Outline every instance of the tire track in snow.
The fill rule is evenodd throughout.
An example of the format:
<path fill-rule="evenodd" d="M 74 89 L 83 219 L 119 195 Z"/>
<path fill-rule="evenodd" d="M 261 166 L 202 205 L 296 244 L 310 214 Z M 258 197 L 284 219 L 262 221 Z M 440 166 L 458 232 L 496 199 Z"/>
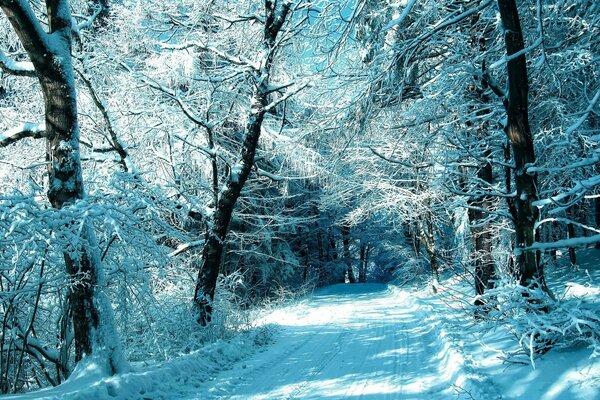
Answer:
<path fill-rule="evenodd" d="M 450 391 L 457 375 L 451 372 L 447 377 L 447 361 L 453 362 L 460 358 L 447 359 L 451 346 L 438 337 L 442 315 L 435 315 L 439 310 L 429 298 L 422 298 L 422 294 L 396 289 L 382 290 L 382 285 L 339 285 L 321 292 L 299 308 L 284 309 L 272 319 L 282 325 L 277 339 L 264 353 L 259 353 L 239 368 L 224 372 L 212 382 L 213 388 L 198 398 L 205 399 L 347 399 L 351 400 L 396 399 L 445 399 L 456 394 Z M 454 365 L 460 375 L 465 365 Z"/>

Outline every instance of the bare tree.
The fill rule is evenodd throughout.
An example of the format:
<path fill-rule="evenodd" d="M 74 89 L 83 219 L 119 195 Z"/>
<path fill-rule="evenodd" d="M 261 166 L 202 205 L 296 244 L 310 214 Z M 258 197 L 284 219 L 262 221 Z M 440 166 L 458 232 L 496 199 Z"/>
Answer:
<path fill-rule="evenodd" d="M 240 160 L 230 168 L 229 175 L 218 194 L 218 200 L 215 207 L 212 225 L 207 231 L 206 242 L 203 249 L 201 266 L 199 272 L 194 297 L 194 302 L 198 310 L 198 320 L 200 324 L 205 325 L 211 321 L 212 307 L 220 266 L 224 255 L 224 246 L 235 206 L 246 181 L 252 169 L 265 115 L 274 106 L 269 101 L 272 90 L 270 86 L 270 77 L 273 66 L 275 54 L 279 46 L 277 38 L 290 12 L 292 4 L 288 1 L 284 1 L 279 8 L 277 1 L 265 0 L 264 34 L 261 45 L 262 49 L 262 58 L 255 65 L 253 73 L 255 81 L 255 86 L 251 100 L 251 109 L 245 128 L 245 136 L 240 153 Z"/>

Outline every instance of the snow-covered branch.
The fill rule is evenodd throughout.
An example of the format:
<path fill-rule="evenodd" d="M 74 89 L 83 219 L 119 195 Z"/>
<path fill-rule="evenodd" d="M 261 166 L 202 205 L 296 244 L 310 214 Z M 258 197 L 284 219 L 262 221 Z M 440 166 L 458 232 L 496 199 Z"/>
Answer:
<path fill-rule="evenodd" d="M 175 257 L 187 251 L 200 247 L 204 246 L 205 240 L 203 239 L 201 240 L 193 241 L 178 245 L 176 249 L 172 252 L 167 255 L 170 257 Z"/>
<path fill-rule="evenodd" d="M 584 246 L 594 244 L 600 242 L 600 234 L 591 236 L 571 238 L 567 239 L 559 240 L 551 242 L 534 242 L 531 246 L 523 248 L 516 248 L 515 253 L 528 251 L 557 249 L 559 248 Z"/>
<path fill-rule="evenodd" d="M 206 45 L 200 42 L 187 42 L 180 44 L 164 44 L 161 46 L 165 49 L 174 50 L 183 50 L 191 48 L 198 48 L 198 49 L 210 52 L 216 55 L 220 58 L 232 64 L 251 68 L 252 70 L 257 71 L 260 69 L 260 64 L 252 61 L 244 57 L 238 56 L 238 57 L 230 55 L 214 47 Z"/>
<path fill-rule="evenodd" d="M 15 61 L 11 59 L 6 55 L 2 49 L 0 49 L 0 69 L 9 74 L 18 76 L 35 77 L 36 75 L 34 67 L 32 63 L 28 61 Z"/>
<path fill-rule="evenodd" d="M 397 18 L 389 22 L 383 29 L 384 32 L 392 29 L 399 25 L 403 22 L 410 12 L 412 8 L 416 2 L 416 0 L 410 0 L 408 4 L 405 7 L 401 15 Z"/>
<path fill-rule="evenodd" d="M 592 112 L 596 104 L 600 98 L 600 88 L 593 98 L 581 117 L 573 124 L 566 130 L 565 135 L 570 136 L 575 130 L 579 128 Z"/>
<path fill-rule="evenodd" d="M 373 148 L 369 146 L 369 148 L 373 154 L 386 161 L 393 164 L 398 164 L 408 168 L 412 168 L 417 169 L 432 167 L 433 163 L 428 162 L 430 163 L 411 164 L 401 160 L 387 156 L 384 155 Z"/>
<path fill-rule="evenodd" d="M 284 102 L 294 95 L 298 93 L 310 85 L 307 83 L 303 83 L 305 84 L 300 85 L 296 88 L 295 89 L 288 92 L 286 94 L 279 98 L 266 105 L 263 109 L 264 112 L 268 112 L 273 109 L 278 105 Z"/>
<path fill-rule="evenodd" d="M 515 59 L 535 49 L 541 45 L 543 41 L 543 39 L 540 35 L 533 44 L 513 54 L 509 55 L 505 55 L 499 60 L 490 65 L 490 68 L 494 69 L 506 64 L 510 61 Z"/>
<path fill-rule="evenodd" d="M 45 123 L 24 123 L 22 125 L 6 131 L 0 134 L 0 147 L 5 147 L 18 141 L 25 138 L 33 138 L 38 139 L 46 137 L 46 127 Z"/>
<path fill-rule="evenodd" d="M 579 196 L 595 187 L 600 185 L 600 174 L 587 179 L 579 181 L 572 188 L 565 192 L 548 198 L 535 201 L 533 205 L 540 208 L 552 204 L 559 206 L 557 208 L 550 211 L 549 214 L 555 214 L 563 211 L 572 205 L 571 203 L 563 204 L 559 203 L 571 196 Z"/>

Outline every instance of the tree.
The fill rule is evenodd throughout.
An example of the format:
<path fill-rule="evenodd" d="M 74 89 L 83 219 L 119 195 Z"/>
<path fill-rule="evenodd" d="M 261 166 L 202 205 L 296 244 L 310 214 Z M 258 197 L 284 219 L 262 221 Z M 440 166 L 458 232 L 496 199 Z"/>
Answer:
<path fill-rule="evenodd" d="M 53 208 L 60 209 L 77 209 L 78 203 L 85 198 L 79 147 L 79 129 L 74 75 L 71 57 L 72 33 L 74 29 L 69 2 L 65 0 L 46 0 L 46 9 L 48 17 L 48 33 L 44 29 L 26 0 L 3 0 L 0 4 L 19 38 L 31 61 L 31 67 L 15 69 L 30 75 L 36 75 L 41 85 L 45 108 L 45 122 L 44 129 L 39 128 L 27 131 L 46 138 L 46 159 L 48 163 L 48 199 Z M 94 231 L 90 221 L 83 214 L 73 224 L 80 223 L 81 231 L 78 241 L 72 243 L 63 253 L 66 270 L 70 278 L 70 284 L 68 297 L 69 313 L 72 317 L 75 342 L 75 359 L 80 362 L 85 356 L 104 359 L 105 366 L 111 374 L 126 369 L 114 325 L 111 304 L 99 288 L 104 284 L 102 265 Z M 14 134 L 26 137 L 25 129 Z M 59 229 L 70 229 L 64 226 Z"/>
<path fill-rule="evenodd" d="M 254 160 L 261 132 L 262 125 L 265 115 L 276 105 L 269 102 L 269 95 L 273 90 L 270 85 L 270 80 L 276 53 L 280 46 L 277 40 L 279 34 L 287 19 L 292 6 L 291 2 L 286 0 L 279 6 L 277 1 L 265 0 L 264 32 L 261 47 L 260 58 L 253 66 L 253 78 L 255 82 L 255 88 L 252 94 L 250 111 L 245 128 L 245 136 L 240 153 L 240 160 L 230 168 L 229 175 L 218 194 L 218 199 L 215 205 L 213 221 L 206 235 L 206 241 L 202 254 L 202 261 L 198 275 L 194 299 L 199 314 L 198 320 L 201 325 L 206 325 L 211 321 L 212 309 L 218 275 L 224 254 L 224 246 L 235 206 L 254 164 Z"/>
<path fill-rule="evenodd" d="M 517 264 L 520 282 L 524 286 L 531 286 L 537 282 L 543 284 L 544 275 L 535 252 L 522 249 L 532 246 L 535 240 L 535 225 L 539 214 L 534 204 L 537 199 L 537 180 L 535 174 L 528 173 L 527 166 L 535 164 L 535 156 L 531 129 L 529 124 L 528 105 L 529 86 L 523 36 L 516 2 L 512 0 L 497 0 L 503 26 L 506 48 L 507 72 L 507 93 L 504 101 L 507 117 L 505 132 L 511 145 L 513 157 L 515 164 L 515 180 L 516 196 L 509 206 L 515 227 Z"/>

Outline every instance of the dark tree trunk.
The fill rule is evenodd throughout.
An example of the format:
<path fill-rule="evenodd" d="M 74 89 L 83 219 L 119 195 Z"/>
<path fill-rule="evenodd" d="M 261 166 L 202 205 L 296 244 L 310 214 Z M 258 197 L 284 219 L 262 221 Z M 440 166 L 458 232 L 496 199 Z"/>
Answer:
<path fill-rule="evenodd" d="M 469 211 L 469 217 L 471 221 L 475 226 L 472 230 L 475 254 L 475 287 L 477 295 L 483 295 L 486 289 L 490 289 L 494 287 L 495 265 L 492 254 L 492 242 L 493 238 L 490 230 L 489 223 L 482 225 L 482 219 L 487 217 L 485 210 L 491 210 L 491 198 L 488 196 L 482 196 L 482 198 L 471 200 L 470 203 L 483 211 L 477 209 Z M 488 162 L 481 167 L 477 174 L 478 178 L 484 182 L 492 184 L 492 165 Z M 484 156 L 490 155 L 488 150 Z"/>
<path fill-rule="evenodd" d="M 435 279 L 439 280 L 439 275 L 438 254 L 435 241 L 435 235 L 431 213 L 429 210 L 429 201 L 427 204 L 427 210 L 423 217 L 424 221 L 419 221 L 420 236 L 420 240 L 423 244 L 429 260 L 432 276 Z"/>
<path fill-rule="evenodd" d="M 482 295 L 486 289 L 494 288 L 495 265 L 492 254 L 492 244 L 491 223 L 484 220 L 489 218 L 489 212 L 493 205 L 491 196 L 485 195 L 473 196 L 468 200 L 471 207 L 468 214 L 472 228 L 471 232 L 475 257 L 475 283 L 476 295 Z M 489 139 L 488 123 L 484 118 L 490 111 L 490 100 L 486 92 L 489 86 L 485 77 L 475 77 L 475 83 L 473 93 L 476 109 L 474 110 L 477 117 L 471 121 L 467 121 L 467 126 L 476 127 L 476 137 L 477 141 L 483 142 Z M 474 51 L 473 55 L 485 53 L 487 49 L 487 37 L 492 33 L 480 30 L 478 24 L 481 17 L 480 13 L 475 13 L 470 17 L 471 46 Z M 484 191 L 489 191 L 493 184 L 493 166 L 488 160 L 492 157 L 492 152 L 488 147 L 482 154 L 484 161 L 479 166 L 476 174 L 479 181 L 485 183 Z M 482 71 L 485 76 L 485 62 L 482 62 Z"/>
<path fill-rule="evenodd" d="M 362 241 L 360 246 L 359 263 L 359 279 L 360 281 L 360 276 L 363 269 L 364 261 L 365 263 L 366 251 L 366 246 Z"/>
<path fill-rule="evenodd" d="M 512 58 L 507 63 L 507 80 L 508 92 L 505 104 L 507 115 L 507 123 L 505 131 L 511 145 L 515 168 L 515 181 L 516 195 L 512 212 L 515 229 L 517 267 L 519 274 L 520 283 L 524 286 L 531 286 L 536 280 L 543 283 L 543 272 L 539 265 L 538 258 L 533 251 L 520 250 L 532 245 L 535 240 L 535 223 L 538 217 L 538 210 L 532 204 L 537 198 L 537 183 L 535 174 L 527 174 L 526 167 L 535 163 L 534 147 L 528 117 L 528 79 L 525 54 Z M 524 44 L 517 6 L 515 0 L 497 0 L 505 36 L 506 53 L 508 57 L 524 49 Z"/>
<path fill-rule="evenodd" d="M 596 228 L 600 228 L 600 197 L 596 197 L 594 200 L 595 208 L 595 226 Z M 595 247 L 596 249 L 600 249 L 600 242 L 596 242 Z"/>
<path fill-rule="evenodd" d="M 569 247 L 568 249 L 570 265 L 575 266 L 577 262 L 576 257 L 576 251 L 575 247 Z M 570 239 L 575 238 L 575 233 L 574 224 L 568 222 L 567 227 L 567 238 Z M 576 213 L 574 209 L 568 208 L 566 212 L 566 215 L 569 220 L 572 220 L 575 216 Z"/>
<path fill-rule="evenodd" d="M 371 249 L 370 245 L 368 243 L 365 245 L 361 245 L 361 261 L 359 269 L 359 273 L 358 282 L 361 283 L 366 283 L 367 269 L 368 266 L 370 249 Z"/>
<path fill-rule="evenodd" d="M 349 244 L 350 246 L 350 228 L 347 224 L 342 224 L 341 227 L 342 242 L 343 244 L 344 258 L 347 265 L 347 271 L 349 283 L 356 283 L 356 279 L 353 271 Z"/>
<path fill-rule="evenodd" d="M 338 254 L 336 244 L 335 236 L 333 230 L 330 228 L 328 235 L 329 239 L 328 241 L 329 245 L 328 244 L 329 252 L 329 261 L 334 262 L 338 260 Z M 342 270 L 341 271 L 337 268 L 339 267 L 336 262 L 336 274 L 337 274 L 336 278 L 339 283 L 345 283 L 346 271 Z"/>
<path fill-rule="evenodd" d="M 42 89 L 44 99 L 47 142 L 46 147 L 46 159 L 48 163 L 49 189 L 47 195 L 52 206 L 57 209 L 71 206 L 85 197 L 79 149 L 79 131 L 75 85 L 71 57 L 71 41 L 72 23 L 68 0 L 47 0 L 47 7 L 49 34 L 45 33 L 26 2 L 0 1 L 0 5 L 14 28 L 35 67 Z M 98 356 L 105 359 L 110 373 L 116 373 L 126 368 L 116 334 L 110 302 L 97 287 L 103 285 L 101 261 L 92 222 L 79 220 L 72 223 L 83 225 L 78 242 L 70 243 L 72 249 L 64 254 L 65 266 L 70 279 L 68 294 L 69 309 L 72 317 L 75 340 L 75 360 L 79 361 L 85 356 Z"/>
<path fill-rule="evenodd" d="M 277 13 L 275 1 L 265 0 L 265 15 L 263 40 L 261 45 L 265 52 L 265 57 L 261 62 L 261 68 L 255 72 L 256 78 L 256 83 L 251 101 L 252 107 L 246 125 L 245 138 L 242 145 L 240 159 L 236 165 L 232 167 L 228 177 L 220 193 L 215 209 L 212 228 L 207 231 L 206 240 L 203 250 L 203 257 L 197 280 L 194 297 L 194 303 L 198 313 L 198 322 L 202 325 L 206 325 L 211 321 L 213 301 L 220 267 L 223 260 L 223 250 L 234 208 L 244 185 L 251 171 L 261 131 L 262 124 L 268 103 L 269 84 L 274 55 L 277 48 L 276 38 L 288 15 L 290 8 L 290 3 L 284 2 L 281 11 Z"/>

